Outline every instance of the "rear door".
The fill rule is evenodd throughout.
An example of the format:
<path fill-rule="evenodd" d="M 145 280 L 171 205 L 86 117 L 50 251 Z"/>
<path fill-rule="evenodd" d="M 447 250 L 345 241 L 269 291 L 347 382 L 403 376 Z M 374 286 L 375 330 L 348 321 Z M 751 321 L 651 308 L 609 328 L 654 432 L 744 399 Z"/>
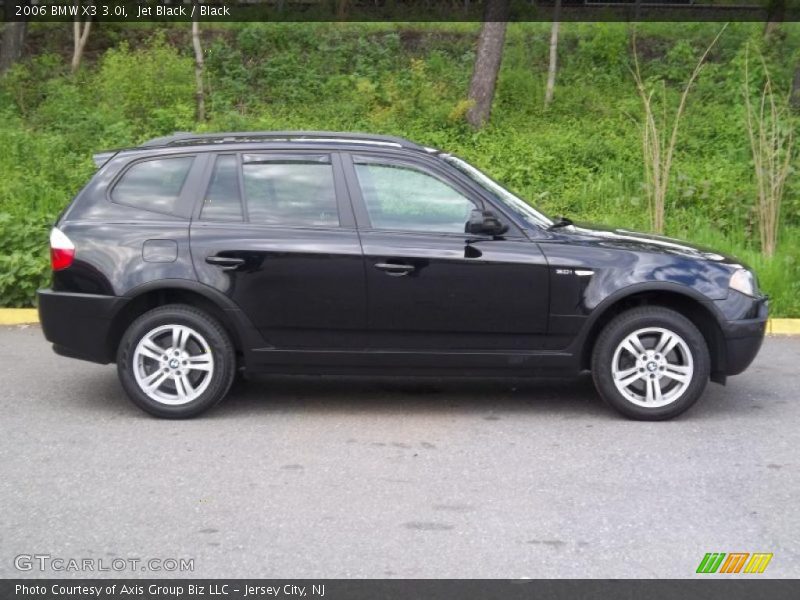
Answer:
<path fill-rule="evenodd" d="M 349 349 L 361 347 L 366 323 L 365 279 L 360 245 L 337 154 L 322 152 L 273 152 L 219 153 L 213 159 L 203 200 L 198 205 L 190 231 L 193 262 L 200 281 L 225 293 L 240 306 L 269 345 L 265 350 L 330 349 Z M 269 362 L 269 352 L 264 353 L 265 362 Z"/>
<path fill-rule="evenodd" d="M 528 350 L 542 348 L 547 327 L 548 307 L 548 272 L 545 259 L 538 246 L 515 228 L 500 238 L 465 233 L 465 226 L 472 209 L 493 209 L 475 191 L 444 169 L 406 157 L 388 155 L 354 156 L 345 157 L 348 185 L 353 196 L 365 259 L 370 347 L 378 349 L 444 352 L 470 350 Z"/>

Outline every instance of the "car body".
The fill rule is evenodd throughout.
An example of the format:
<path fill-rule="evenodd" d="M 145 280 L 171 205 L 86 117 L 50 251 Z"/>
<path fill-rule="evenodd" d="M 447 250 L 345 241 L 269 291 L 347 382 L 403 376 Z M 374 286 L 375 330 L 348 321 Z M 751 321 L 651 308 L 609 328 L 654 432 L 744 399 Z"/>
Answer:
<path fill-rule="evenodd" d="M 634 309 L 667 310 L 688 322 L 700 334 L 708 364 L 702 375 L 718 382 L 745 369 L 756 355 L 764 335 L 769 304 L 749 270 L 736 259 L 668 238 L 549 219 L 460 159 L 400 138 L 326 132 L 249 132 L 226 134 L 177 134 L 128 149 L 95 156 L 100 169 L 59 218 L 50 240 L 55 262 L 51 289 L 38 291 L 38 305 L 44 333 L 58 354 L 101 363 L 119 363 L 121 344 L 134 321 L 164 305 L 191 307 L 221 327 L 233 350 L 236 364 L 230 372 L 464 376 L 509 376 L 574 375 L 591 367 L 599 338 L 612 322 Z M 669 404 L 661 411 L 618 408 L 635 418 L 669 418 L 677 410 Z M 172 407 L 170 414 L 143 405 L 160 416 L 189 416 L 199 411 Z M 146 359 L 137 358 L 143 379 L 151 373 Z"/>

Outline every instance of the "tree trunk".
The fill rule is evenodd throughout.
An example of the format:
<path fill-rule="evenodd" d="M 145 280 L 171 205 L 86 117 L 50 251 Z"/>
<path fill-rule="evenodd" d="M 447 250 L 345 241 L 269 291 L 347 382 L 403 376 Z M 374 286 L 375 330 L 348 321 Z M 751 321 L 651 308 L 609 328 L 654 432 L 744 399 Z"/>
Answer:
<path fill-rule="evenodd" d="M 196 119 L 201 122 L 205 120 L 205 104 L 204 81 L 204 60 L 200 37 L 199 23 L 195 17 L 192 22 L 192 40 L 195 58 L 196 99 Z"/>
<path fill-rule="evenodd" d="M 21 57 L 27 30 L 27 22 L 9 22 L 4 25 L 2 36 L 2 42 L 0 42 L 0 76 L 17 62 Z"/>
<path fill-rule="evenodd" d="M 80 65 L 85 47 L 88 39 L 92 21 L 88 20 L 82 23 L 80 18 L 76 17 L 73 22 L 73 55 L 71 63 L 71 70 L 73 74 L 76 73 Z M 81 0 L 77 0 L 74 4 L 80 8 Z"/>
<path fill-rule="evenodd" d="M 484 12 L 484 21 L 479 35 L 477 52 L 468 96 L 473 103 L 466 115 L 467 120 L 474 128 L 481 128 L 489 119 L 498 75 L 501 63 L 508 16 L 508 0 L 487 0 Z"/>
<path fill-rule="evenodd" d="M 779 31 L 780 27 L 780 21 L 770 20 L 765 24 L 763 36 L 767 41 L 771 38 Z"/>
<path fill-rule="evenodd" d="M 561 0 L 556 0 L 554 10 L 553 21 L 551 30 L 551 34 L 549 54 L 549 64 L 548 75 L 545 93 L 545 107 L 549 106 L 553 99 L 557 68 L 557 56 L 560 20 Z"/>
<path fill-rule="evenodd" d="M 780 29 L 780 25 L 785 16 L 785 0 L 771 0 L 768 4 L 767 8 L 768 12 L 767 21 L 764 28 L 763 36 L 765 40 L 768 40 L 776 34 Z"/>
<path fill-rule="evenodd" d="M 800 62 L 795 67 L 791 90 L 790 101 L 791 106 L 793 109 L 800 110 Z"/>

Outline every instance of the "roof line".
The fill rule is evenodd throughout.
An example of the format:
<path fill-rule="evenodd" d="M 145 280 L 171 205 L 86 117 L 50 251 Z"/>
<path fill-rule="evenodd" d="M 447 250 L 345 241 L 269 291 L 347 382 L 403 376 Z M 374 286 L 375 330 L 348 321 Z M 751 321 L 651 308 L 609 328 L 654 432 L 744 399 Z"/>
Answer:
<path fill-rule="evenodd" d="M 323 131 L 257 131 L 255 132 L 228 132 L 197 134 L 186 132 L 176 132 L 174 135 L 154 138 L 143 143 L 137 147 L 158 147 L 180 145 L 188 145 L 195 143 L 253 142 L 274 140 L 319 141 L 333 141 L 389 144 L 422 151 L 423 147 L 402 137 L 362 133 Z"/>

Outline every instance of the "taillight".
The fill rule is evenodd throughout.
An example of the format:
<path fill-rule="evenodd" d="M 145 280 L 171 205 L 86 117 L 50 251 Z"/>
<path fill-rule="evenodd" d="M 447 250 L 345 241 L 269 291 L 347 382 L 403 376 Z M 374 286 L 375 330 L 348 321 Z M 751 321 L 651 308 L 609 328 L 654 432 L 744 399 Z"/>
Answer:
<path fill-rule="evenodd" d="M 74 245 L 68 237 L 60 230 L 54 227 L 51 231 L 50 239 L 51 266 L 54 271 L 66 269 L 72 265 L 74 259 L 75 251 Z"/>

